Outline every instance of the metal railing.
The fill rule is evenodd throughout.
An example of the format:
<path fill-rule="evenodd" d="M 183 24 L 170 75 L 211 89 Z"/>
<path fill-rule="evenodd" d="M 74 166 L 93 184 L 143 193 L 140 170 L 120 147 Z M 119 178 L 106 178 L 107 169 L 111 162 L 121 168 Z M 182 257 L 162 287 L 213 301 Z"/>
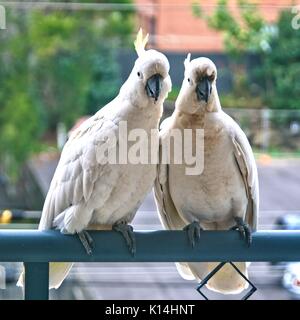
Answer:
<path fill-rule="evenodd" d="M 266 261 L 300 261 L 300 231 L 261 231 L 253 233 L 253 244 L 249 248 L 236 231 L 202 231 L 200 240 L 193 249 L 190 245 L 185 231 L 143 231 L 135 232 L 137 247 L 136 255 L 131 256 L 121 235 L 113 231 L 90 231 L 94 244 L 93 255 L 87 255 L 77 236 L 62 235 L 59 231 L 13 230 L 0 230 L 0 262 L 24 262 L 26 279 L 25 284 L 25 299 L 35 299 L 39 300 L 48 299 L 49 293 L 48 287 L 49 277 L 49 262 L 198 262 L 257 261 L 261 262 Z"/>

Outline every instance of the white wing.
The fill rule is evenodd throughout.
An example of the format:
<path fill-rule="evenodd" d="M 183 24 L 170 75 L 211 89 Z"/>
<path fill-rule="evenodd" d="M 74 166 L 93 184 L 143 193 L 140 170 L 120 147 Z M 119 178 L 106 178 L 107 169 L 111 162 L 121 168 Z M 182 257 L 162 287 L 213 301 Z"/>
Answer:
<path fill-rule="evenodd" d="M 248 204 L 246 216 L 246 222 L 253 228 L 251 229 L 255 231 L 257 228 L 259 209 L 259 188 L 257 168 L 254 156 L 251 147 L 245 134 L 235 121 L 227 115 L 228 119 L 232 122 L 231 126 L 233 129 L 232 140 L 234 148 L 234 154 L 245 185 L 246 190 L 248 199 Z"/>
<path fill-rule="evenodd" d="M 113 122 L 104 118 L 102 110 L 100 111 L 81 125 L 72 135 L 62 151 L 61 157 L 49 189 L 45 202 L 39 227 L 40 230 L 52 228 L 55 217 L 57 219 L 56 226 L 62 229 L 66 214 L 73 218 L 74 216 L 82 218 L 85 222 L 81 222 L 85 224 L 91 217 L 92 213 L 91 208 L 84 207 L 88 202 L 93 192 L 95 183 L 102 175 L 106 165 L 101 164 L 102 159 L 98 152 L 99 146 L 104 143 L 105 138 L 111 133 L 117 130 L 117 125 Z M 107 184 L 107 188 L 112 188 L 111 184 Z"/>

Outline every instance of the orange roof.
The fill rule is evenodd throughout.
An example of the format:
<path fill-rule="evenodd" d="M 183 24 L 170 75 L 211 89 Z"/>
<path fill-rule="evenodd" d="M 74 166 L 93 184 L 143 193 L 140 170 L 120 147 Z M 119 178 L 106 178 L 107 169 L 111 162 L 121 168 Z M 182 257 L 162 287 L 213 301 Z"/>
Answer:
<path fill-rule="evenodd" d="M 214 52 L 220 52 L 223 48 L 223 43 L 221 34 L 209 28 L 204 20 L 195 17 L 192 12 L 192 4 L 196 1 L 176 0 L 135 0 L 138 7 L 139 24 L 150 33 L 152 46 L 161 50 L 172 51 L 191 51 Z M 254 1 L 258 6 L 260 12 L 267 21 L 273 21 L 277 18 L 278 14 L 282 9 L 290 7 L 293 2 L 300 4 L 300 0 L 272 0 L 260 1 Z M 209 15 L 214 9 L 217 0 L 200 1 L 204 13 Z M 229 5 L 233 13 L 237 16 L 237 1 L 233 0 L 229 0 Z"/>

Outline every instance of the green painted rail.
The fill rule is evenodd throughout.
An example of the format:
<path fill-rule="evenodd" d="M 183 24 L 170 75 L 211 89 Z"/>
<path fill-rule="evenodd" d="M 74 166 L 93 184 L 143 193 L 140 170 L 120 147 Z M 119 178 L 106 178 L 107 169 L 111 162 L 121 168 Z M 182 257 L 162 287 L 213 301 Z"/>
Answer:
<path fill-rule="evenodd" d="M 189 244 L 186 233 L 182 231 L 143 231 L 135 232 L 137 245 L 137 251 L 134 257 L 130 254 L 122 237 L 119 233 L 112 231 L 89 231 L 94 241 L 94 250 L 91 256 L 87 255 L 77 236 L 63 235 L 56 231 L 18 230 L 0 230 L 0 262 L 25 262 L 25 299 L 48 299 L 48 280 L 49 262 L 61 261 L 70 262 L 186 262 L 217 261 L 221 262 L 230 261 L 300 261 L 300 231 L 261 231 L 253 233 L 253 243 L 249 248 L 236 231 L 202 231 L 200 240 L 193 249 Z"/>

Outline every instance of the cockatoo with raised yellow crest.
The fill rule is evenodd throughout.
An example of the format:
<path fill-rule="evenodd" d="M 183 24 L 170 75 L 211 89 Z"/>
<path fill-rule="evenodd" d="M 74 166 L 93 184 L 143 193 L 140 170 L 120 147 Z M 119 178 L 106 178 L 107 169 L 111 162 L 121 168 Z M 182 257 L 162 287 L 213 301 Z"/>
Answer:
<path fill-rule="evenodd" d="M 193 246 L 200 237 L 201 230 L 225 230 L 233 228 L 238 228 L 250 246 L 251 240 L 251 231 L 256 230 L 257 224 L 259 200 L 257 166 L 250 145 L 244 133 L 235 121 L 222 110 L 216 86 L 217 72 L 215 64 L 207 58 L 198 58 L 190 61 L 190 53 L 185 61 L 185 74 L 181 89 L 175 104 L 175 110 L 172 116 L 163 122 L 160 136 L 162 148 L 167 145 L 164 141 L 168 139 L 173 129 L 180 130 L 184 136 L 184 129 L 190 129 L 194 132 L 198 129 L 202 129 L 204 138 L 204 149 L 203 154 L 204 164 L 202 173 L 194 175 L 186 175 L 186 163 L 176 164 L 173 160 L 174 154 L 170 153 L 169 163 L 159 165 L 154 191 L 157 205 L 161 221 L 165 228 L 173 230 L 185 228 Z M 227 264 L 208 281 L 207 286 L 211 290 L 227 294 L 236 294 L 247 288 L 248 284 L 234 269 L 231 265 Z M 179 263 L 176 268 L 184 278 L 201 280 L 216 267 L 218 263 Z M 235 264 L 246 277 L 248 264 L 243 262 Z"/>
<path fill-rule="evenodd" d="M 163 109 L 163 103 L 171 88 L 171 81 L 169 75 L 169 63 L 165 55 L 155 50 L 145 50 L 148 35 L 144 38 L 140 29 L 135 42 L 135 46 L 138 57 L 127 81 L 123 84 L 117 97 L 81 125 L 73 133 L 63 149 L 60 159 L 46 198 L 38 230 L 59 229 L 62 233 L 71 234 L 78 234 L 87 252 L 91 255 L 92 250 L 91 246 L 92 240 L 86 229 L 101 229 L 109 226 L 123 235 L 130 250 L 134 255 L 135 249 L 135 240 L 132 228 L 129 224 L 133 219 L 138 208 L 146 195 L 152 188 L 156 174 L 156 164 L 131 163 L 129 158 L 127 163 L 112 163 L 103 160 L 103 148 L 109 137 L 113 136 L 118 139 L 110 145 L 108 152 L 118 152 L 120 122 L 126 122 L 128 133 L 135 129 L 141 129 L 149 135 L 154 131 L 158 133 L 158 128 Z M 58 288 L 70 270 L 72 263 L 50 263 L 49 288 Z M 21 275 L 18 285 L 23 285 L 23 275 Z M 128 142 L 128 150 L 132 146 L 134 142 Z M 158 145 L 156 150 L 150 150 L 158 153 Z M 151 144 L 145 144 L 150 149 Z"/>

